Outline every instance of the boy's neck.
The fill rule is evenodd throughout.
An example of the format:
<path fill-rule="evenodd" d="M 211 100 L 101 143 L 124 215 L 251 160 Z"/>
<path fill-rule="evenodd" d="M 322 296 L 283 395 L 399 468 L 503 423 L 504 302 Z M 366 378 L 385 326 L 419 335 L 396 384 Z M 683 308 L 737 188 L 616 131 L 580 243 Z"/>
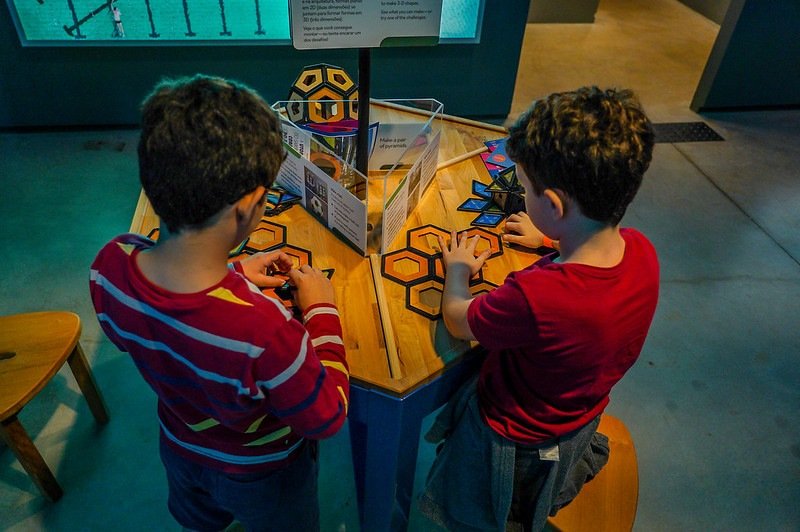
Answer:
<path fill-rule="evenodd" d="M 204 290 L 220 282 L 228 273 L 227 264 L 228 252 L 233 247 L 230 243 L 231 237 L 217 226 L 194 230 L 184 230 L 176 234 L 171 234 L 162 224 L 159 240 L 154 247 L 138 255 L 137 264 L 146 278 L 158 286 L 172 292 L 181 293 L 192 293 Z"/>
<path fill-rule="evenodd" d="M 559 241 L 560 249 L 559 262 L 568 263 L 578 263 L 598 267 L 614 267 L 622 260 L 625 250 L 625 242 L 620 233 L 619 225 L 610 226 L 601 224 L 582 216 L 566 222 Z"/>

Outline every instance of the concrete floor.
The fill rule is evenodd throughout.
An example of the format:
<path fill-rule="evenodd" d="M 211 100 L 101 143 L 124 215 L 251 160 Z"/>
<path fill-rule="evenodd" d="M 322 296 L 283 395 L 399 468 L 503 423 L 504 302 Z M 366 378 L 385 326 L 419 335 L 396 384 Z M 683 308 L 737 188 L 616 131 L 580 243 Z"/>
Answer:
<path fill-rule="evenodd" d="M 512 111 L 513 117 L 538 96 L 584 84 L 629 87 L 637 91 L 654 122 L 705 121 L 726 140 L 722 142 L 659 144 L 644 184 L 624 222 L 647 233 L 659 251 L 662 269 L 661 301 L 641 360 L 615 389 L 608 411 L 626 422 L 636 444 L 641 476 L 636 531 L 711 530 L 800 530 L 800 326 L 800 181 L 797 170 L 800 165 L 800 111 L 695 114 L 687 109 L 719 27 L 674 0 L 602 0 L 595 25 L 528 25 Z M 101 334 L 88 297 L 88 266 L 103 242 L 128 229 L 138 191 L 134 130 L 0 135 L 0 192 L 5 210 L 0 232 L 0 312 L 4 314 L 54 308 L 75 310 L 84 320 L 83 344 L 111 412 L 112 422 L 99 431 L 67 368 L 63 369 L 19 416 L 66 492 L 56 505 L 44 501 L 8 449 L 0 449 L 0 530 L 179 530 L 165 508 L 165 484 L 158 456 L 154 398 L 126 356 L 118 352 Z M 320 499 L 324 531 L 358 530 L 347 428 L 321 446 Z M 429 469 L 434 449 L 424 443 L 418 460 L 417 486 Z M 415 511 L 411 513 L 411 531 L 433 530 Z"/>

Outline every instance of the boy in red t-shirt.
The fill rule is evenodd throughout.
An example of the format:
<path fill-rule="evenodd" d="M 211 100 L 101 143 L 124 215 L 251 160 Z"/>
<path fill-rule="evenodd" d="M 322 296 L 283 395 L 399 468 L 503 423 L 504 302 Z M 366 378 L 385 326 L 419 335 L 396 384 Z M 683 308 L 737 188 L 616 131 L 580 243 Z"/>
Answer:
<path fill-rule="evenodd" d="M 639 357 L 658 299 L 658 263 L 654 247 L 640 232 L 619 225 L 650 163 L 654 139 L 652 126 L 631 92 L 584 87 L 572 92 L 556 93 L 535 102 L 510 130 L 507 148 L 526 191 L 526 212 L 508 217 L 505 242 L 534 248 L 557 241 L 559 250 L 508 276 L 503 285 L 488 294 L 471 298 L 468 281 L 481 267 L 489 252 L 475 256 L 477 239 L 458 238 L 454 231 L 449 245 L 441 240 L 446 276 L 442 308 L 446 328 L 456 337 L 478 341 L 488 352 L 477 381 L 466 385 L 439 417 L 427 439 L 443 442 L 420 500 L 421 511 L 439 523 L 456 530 L 541 530 L 548 516 L 567 504 L 608 459 L 607 439 L 596 433 L 599 418 L 609 401 L 609 391 Z"/>
<path fill-rule="evenodd" d="M 273 530 L 314 531 L 319 530 L 317 440 L 334 435 L 345 422 L 349 395 L 348 370 L 332 284 L 320 270 L 305 265 L 296 270 L 285 252 L 260 253 L 229 265 L 228 253 L 253 231 L 264 213 L 267 188 L 271 186 L 285 157 L 279 118 L 255 92 L 240 84 L 217 78 L 197 76 L 159 84 L 143 105 L 141 134 L 138 149 L 141 185 L 161 221 L 158 242 L 133 234 L 120 235 L 104 246 L 91 266 L 90 292 L 100 324 L 114 344 L 129 355 L 157 397 L 161 458 L 167 475 L 169 511 L 186 530 L 223 530 L 235 519 L 249 531 Z M 279 302 L 262 294 L 257 286 L 280 286 L 281 280 L 268 274 L 274 270 L 286 272 L 295 289 L 295 303 L 304 312 L 300 321 Z"/>

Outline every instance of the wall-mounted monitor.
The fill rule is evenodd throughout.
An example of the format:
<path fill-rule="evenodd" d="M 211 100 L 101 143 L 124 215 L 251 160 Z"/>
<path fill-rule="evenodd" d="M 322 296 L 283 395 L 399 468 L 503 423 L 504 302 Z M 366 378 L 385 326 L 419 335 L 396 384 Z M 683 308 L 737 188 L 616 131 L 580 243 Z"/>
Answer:
<path fill-rule="evenodd" d="M 102 46 L 195 45 L 240 44 L 290 45 L 288 0 L 6 0 L 23 46 Z M 440 43 L 478 43 L 485 0 L 442 0 L 442 13 L 440 31 Z"/>

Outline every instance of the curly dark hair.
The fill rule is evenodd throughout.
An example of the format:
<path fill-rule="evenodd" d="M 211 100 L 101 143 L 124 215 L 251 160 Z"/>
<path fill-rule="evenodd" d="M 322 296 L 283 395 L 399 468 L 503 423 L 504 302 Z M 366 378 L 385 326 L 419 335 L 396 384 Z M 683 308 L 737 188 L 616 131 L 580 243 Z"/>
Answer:
<path fill-rule="evenodd" d="M 179 232 L 186 228 L 201 228 L 225 206 L 230 205 L 260 185 L 271 186 L 285 157 L 279 118 L 255 91 L 239 83 L 219 78 L 197 75 L 193 77 L 161 81 L 142 104 L 142 124 L 138 150 L 140 179 L 143 188 L 155 211 L 171 232 Z"/>
<path fill-rule="evenodd" d="M 601 90 L 594 86 L 580 88 L 572 92 L 555 93 L 541 100 L 535 101 L 510 129 L 507 151 L 512 160 L 521 165 L 530 180 L 536 194 L 540 195 L 547 188 L 560 189 L 576 201 L 584 215 L 594 220 L 610 225 L 618 224 L 638 190 L 651 160 L 654 141 L 653 127 L 631 90 Z"/>

